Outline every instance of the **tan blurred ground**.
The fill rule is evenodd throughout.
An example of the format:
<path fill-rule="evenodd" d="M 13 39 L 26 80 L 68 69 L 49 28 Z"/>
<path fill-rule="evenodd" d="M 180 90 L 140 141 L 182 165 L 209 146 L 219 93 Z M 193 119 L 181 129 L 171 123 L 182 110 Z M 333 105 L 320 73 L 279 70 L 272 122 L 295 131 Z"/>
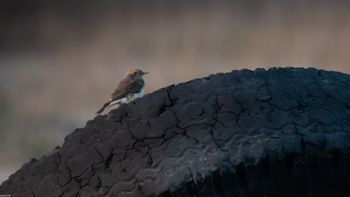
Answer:
<path fill-rule="evenodd" d="M 218 72 L 226 72 L 234 69 L 281 66 L 313 66 L 325 69 L 350 73 L 350 46 L 349 3 L 345 1 L 223 1 L 132 1 L 128 3 L 97 1 L 79 1 L 72 6 L 67 0 L 57 4 L 50 4 L 38 1 L 22 4 L 5 4 L 1 13 L 0 55 L 0 182 L 31 157 L 39 157 L 63 142 L 63 137 L 75 128 L 84 126 L 85 122 L 94 117 L 94 113 L 106 99 L 126 70 L 131 67 L 138 67 L 150 72 L 146 79 L 148 93 L 170 84 L 177 83 Z"/>

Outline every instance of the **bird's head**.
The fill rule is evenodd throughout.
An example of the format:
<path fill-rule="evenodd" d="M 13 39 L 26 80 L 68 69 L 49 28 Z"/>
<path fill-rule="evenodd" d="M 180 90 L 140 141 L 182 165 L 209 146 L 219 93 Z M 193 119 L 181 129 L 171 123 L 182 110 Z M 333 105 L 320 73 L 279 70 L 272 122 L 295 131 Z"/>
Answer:
<path fill-rule="evenodd" d="M 145 72 L 139 69 L 129 69 L 127 73 L 126 72 L 126 77 L 133 78 L 131 79 L 138 78 L 142 78 L 143 76 L 144 75 L 149 73 L 147 72 Z"/>

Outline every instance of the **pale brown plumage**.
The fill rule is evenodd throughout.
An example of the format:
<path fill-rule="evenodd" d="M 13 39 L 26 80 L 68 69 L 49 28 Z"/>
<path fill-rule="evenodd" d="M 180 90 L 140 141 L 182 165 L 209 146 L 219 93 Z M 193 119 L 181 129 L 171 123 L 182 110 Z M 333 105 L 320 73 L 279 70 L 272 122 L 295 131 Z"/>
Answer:
<path fill-rule="evenodd" d="M 99 114 L 103 112 L 106 107 L 108 107 L 112 106 L 116 104 L 126 103 L 130 102 L 135 99 L 143 96 L 144 86 L 145 86 L 143 78 L 143 75 L 148 74 L 139 69 L 130 69 L 126 74 L 122 80 L 120 82 L 117 87 L 114 91 L 110 96 L 109 100 L 95 113 Z"/>

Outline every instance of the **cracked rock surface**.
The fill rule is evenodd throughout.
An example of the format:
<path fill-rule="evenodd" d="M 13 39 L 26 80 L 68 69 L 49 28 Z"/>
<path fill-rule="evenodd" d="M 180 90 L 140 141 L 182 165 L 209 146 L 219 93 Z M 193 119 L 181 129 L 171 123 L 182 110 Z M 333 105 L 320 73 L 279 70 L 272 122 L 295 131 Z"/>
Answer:
<path fill-rule="evenodd" d="M 233 196 L 350 196 L 350 76 L 342 73 L 300 68 L 273 68 L 268 70 L 263 69 L 234 71 L 230 73 L 218 74 L 173 86 L 166 87 L 111 112 L 107 115 L 99 116 L 88 122 L 84 128 L 77 129 L 65 138 L 63 146 L 38 160 L 34 159 L 27 163 L 0 186 L 0 194 L 10 194 L 14 197 L 77 196 Z"/>

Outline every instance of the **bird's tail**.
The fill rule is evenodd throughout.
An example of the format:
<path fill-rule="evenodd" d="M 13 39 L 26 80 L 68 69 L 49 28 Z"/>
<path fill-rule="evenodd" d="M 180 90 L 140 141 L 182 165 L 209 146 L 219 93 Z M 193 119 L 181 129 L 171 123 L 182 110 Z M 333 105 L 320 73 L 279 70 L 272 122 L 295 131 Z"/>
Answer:
<path fill-rule="evenodd" d="M 107 106 L 110 106 L 108 105 L 112 102 L 108 101 L 95 113 L 98 114 L 102 113 Z"/>

